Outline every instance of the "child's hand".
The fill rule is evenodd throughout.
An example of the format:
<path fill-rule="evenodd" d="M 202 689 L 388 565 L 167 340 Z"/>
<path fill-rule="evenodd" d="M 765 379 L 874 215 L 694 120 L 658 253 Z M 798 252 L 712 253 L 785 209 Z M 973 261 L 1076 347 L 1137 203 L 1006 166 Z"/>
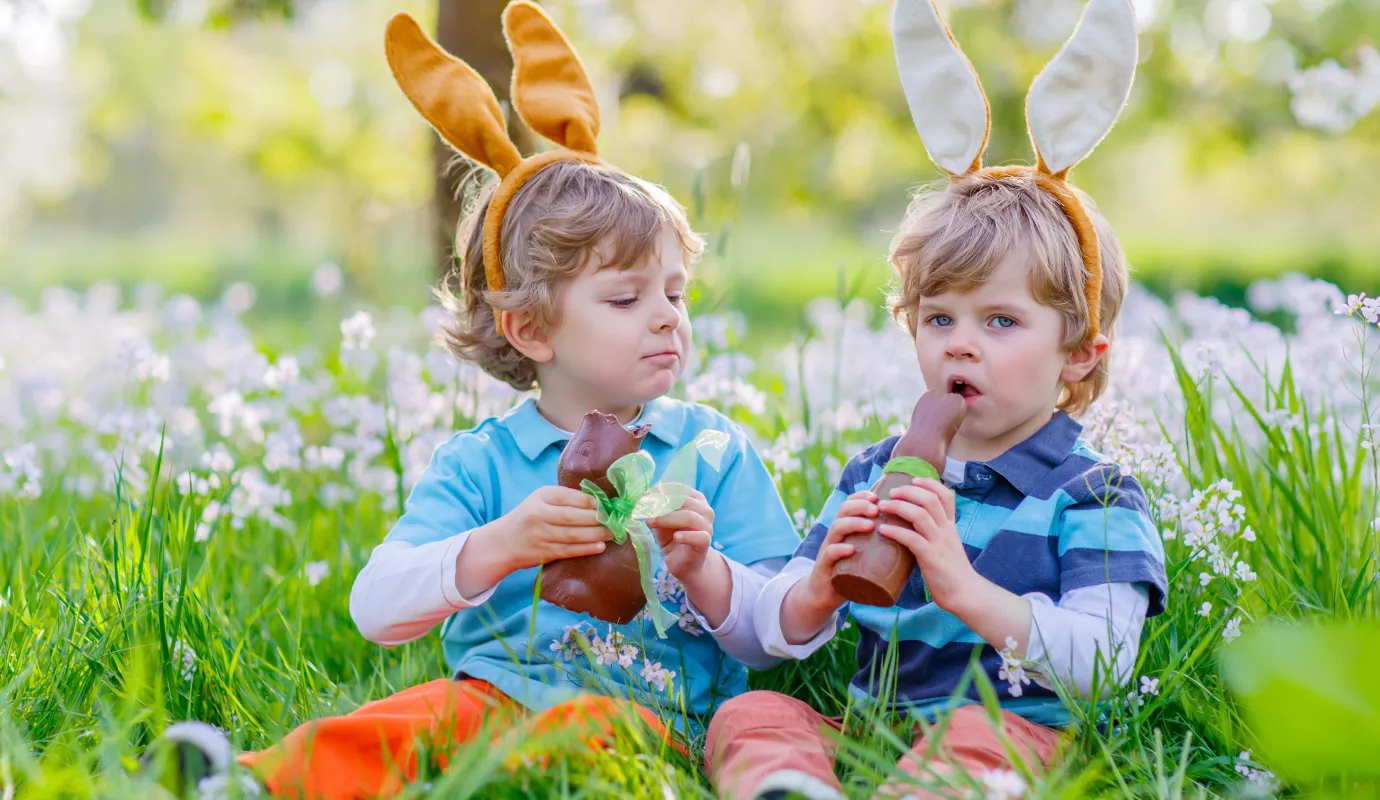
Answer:
<path fill-rule="evenodd" d="M 834 591 L 831 581 L 836 563 L 854 554 L 856 549 L 853 545 L 844 543 L 843 539 L 853 535 L 871 532 L 875 527 L 879 511 L 877 495 L 869 490 L 862 490 L 849 496 L 840 507 L 816 556 L 814 567 L 806 581 L 805 591 L 823 607 L 827 605 L 831 613 L 848 602 Z"/>
<path fill-rule="evenodd" d="M 833 590 L 831 580 L 835 565 L 841 560 L 854 554 L 856 547 L 841 540 L 852 535 L 871 532 L 876 526 L 875 520 L 879 513 L 876 493 L 864 490 L 848 497 L 841 506 L 820 547 L 811 573 L 792 587 L 783 599 L 780 620 L 782 633 L 788 644 L 801 644 L 814 638 L 829 620 L 847 601 Z"/>
<path fill-rule="evenodd" d="M 955 508 L 953 492 L 938 481 L 930 478 L 915 478 L 910 485 L 894 489 L 891 498 L 882 499 L 879 506 L 882 511 L 904 519 L 913 526 L 914 530 L 894 525 L 881 525 L 878 532 L 910 550 L 915 557 L 935 602 L 942 608 L 952 612 L 955 601 L 980 578 L 968 558 L 955 526 Z"/>
<path fill-rule="evenodd" d="M 581 491 L 559 486 L 546 486 L 534 492 L 502 519 L 509 531 L 494 541 L 493 546 L 502 548 L 513 571 L 541 565 L 559 559 L 598 554 L 604 551 L 606 542 L 612 538 L 611 532 L 597 521 L 595 499 Z"/>
<path fill-rule="evenodd" d="M 687 501 L 678 509 L 659 518 L 648 520 L 647 525 L 656 534 L 668 572 L 683 582 L 693 579 L 705 565 L 713 534 L 714 511 L 704 496 L 699 491 L 692 491 Z"/>

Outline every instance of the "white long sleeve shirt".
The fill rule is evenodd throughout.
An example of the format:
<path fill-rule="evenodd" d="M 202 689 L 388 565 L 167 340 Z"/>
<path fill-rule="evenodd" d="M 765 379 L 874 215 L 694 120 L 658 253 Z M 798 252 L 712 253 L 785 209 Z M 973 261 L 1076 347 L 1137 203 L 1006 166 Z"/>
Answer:
<path fill-rule="evenodd" d="M 1022 595 L 1031 605 L 1032 618 L 1025 658 L 1031 678 L 1040 685 L 1053 690 L 1056 680 L 1079 695 L 1089 694 L 1100 652 L 1104 670 L 1110 665 L 1118 682 L 1128 676 L 1136 661 L 1139 639 L 1148 606 L 1148 590 L 1141 584 L 1115 583 L 1077 589 L 1064 593 L 1057 604 L 1039 592 Z M 840 615 L 833 616 L 811 640 L 797 645 L 788 643 L 781 629 L 781 610 L 786 594 L 813 569 L 814 560 L 794 557 L 772 580 L 766 582 L 757 598 L 745 598 L 740 602 L 756 607 L 754 626 L 759 638 L 761 654 L 729 652 L 736 658 L 806 659 L 838 633 Z"/>
<path fill-rule="evenodd" d="M 471 532 L 464 532 L 445 540 L 419 546 L 397 541 L 380 544 L 372 551 L 369 561 L 356 578 L 350 596 L 350 613 L 361 634 L 369 640 L 391 648 L 422 637 L 457 611 L 486 603 L 496 586 L 467 599 L 456 588 L 455 571 Z M 698 621 L 728 655 L 736 657 L 750 668 L 763 668 L 778 661 L 763 654 L 753 627 L 756 600 L 767 580 L 778 572 L 786 559 L 765 559 L 748 567 L 726 558 L 732 577 L 732 595 L 728 615 L 718 627 L 711 627 L 696 608 L 690 606 Z"/>

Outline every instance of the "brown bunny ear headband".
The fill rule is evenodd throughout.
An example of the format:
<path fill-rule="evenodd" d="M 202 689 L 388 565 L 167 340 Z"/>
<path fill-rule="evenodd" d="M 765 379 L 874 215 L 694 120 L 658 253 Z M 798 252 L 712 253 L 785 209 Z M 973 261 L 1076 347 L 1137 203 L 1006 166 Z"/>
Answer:
<path fill-rule="evenodd" d="M 397 82 L 414 106 L 444 140 L 471 159 L 494 171 L 500 177 L 483 224 L 483 257 L 486 279 L 490 291 L 503 291 L 506 285 L 501 259 L 501 235 L 503 219 L 510 202 L 523 185 L 543 167 L 564 159 L 602 165 L 597 153 L 599 114 L 595 94 L 578 56 L 563 34 L 538 6 L 526 0 L 514 0 L 503 12 L 504 31 L 515 65 L 512 88 L 513 105 L 523 120 L 537 133 L 561 146 L 557 149 L 524 158 L 508 136 L 500 104 L 491 88 L 473 68 L 443 51 L 410 15 L 399 12 L 388 24 L 385 41 L 387 58 Z"/>
<path fill-rule="evenodd" d="M 1058 201 L 1075 230 L 1087 272 L 1085 289 L 1089 315 L 1088 341 L 1098 334 L 1102 269 L 1097 235 L 1087 211 L 1067 182 L 1068 172 L 1094 149 L 1110 130 L 1128 98 L 1137 59 L 1135 15 L 1130 0 L 1090 0 L 1069 41 L 1034 80 L 1027 96 L 1027 124 L 1037 158 L 1036 167 L 982 167 L 982 158 L 990 133 L 990 107 L 975 72 L 949 31 L 932 0 L 897 0 L 893 18 L 893 40 L 900 76 L 915 125 L 931 159 L 955 180 L 978 174 L 996 178 L 1028 174 Z"/>

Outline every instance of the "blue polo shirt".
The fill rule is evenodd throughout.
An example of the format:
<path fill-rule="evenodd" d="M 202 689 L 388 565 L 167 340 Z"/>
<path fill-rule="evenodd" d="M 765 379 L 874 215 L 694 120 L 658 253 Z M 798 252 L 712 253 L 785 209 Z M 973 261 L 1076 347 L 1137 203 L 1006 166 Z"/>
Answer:
<path fill-rule="evenodd" d="M 969 559 L 979 574 L 1017 595 L 1040 592 L 1056 603 L 1069 590 L 1109 583 L 1143 583 L 1149 588 L 1149 617 L 1164 612 L 1167 586 L 1164 549 L 1140 484 L 1104 459 L 1081 439 L 1082 425 L 1060 411 L 1039 431 L 989 462 L 967 462 L 961 482 L 954 485 L 956 526 Z M 894 679 L 896 706 L 926 716 L 947 706 L 976 648 L 980 649 L 980 663 L 1006 709 L 1042 725 L 1059 726 L 1069 723 L 1068 711 L 1055 693 L 1033 683 L 1023 686 L 1022 697 L 1011 697 L 1009 682 L 998 677 L 1001 660 L 996 650 L 954 615 L 925 600 L 924 577 L 917 566 L 895 607 L 883 608 L 853 605 L 848 609 L 859 626 L 858 671 L 849 688 L 857 696 L 874 697 Z M 796 555 L 814 560 L 844 498 L 877 482 L 899 437 L 891 437 L 869 448 L 846 464 L 838 484 Z M 889 655 L 895 659 L 895 675 L 883 672 Z M 962 702 L 979 701 L 976 686 Z"/>
<path fill-rule="evenodd" d="M 663 713 L 677 729 L 692 735 L 701 727 L 686 715 L 709 715 L 718 702 L 746 691 L 746 669 L 720 651 L 713 637 L 693 624 L 688 614 L 660 640 L 651 623 L 640 618 L 620 627 L 557 607 L 535 597 L 536 568 L 517 571 L 501 581 L 486 603 L 456 612 L 442 628 L 444 654 L 454 674 L 486 680 L 529 709 L 542 710 L 586 691 L 631 699 Z M 530 398 L 501 418 L 492 418 L 442 444 L 406 502 L 404 513 L 386 539 L 421 545 L 446 539 L 506 515 L 538 488 L 556 484 L 558 459 L 570 435 L 546 421 Z M 717 472 L 700 460 L 695 485 L 715 511 L 714 542 L 725 556 L 747 566 L 762 559 L 788 557 L 800 542 L 769 473 L 743 432 L 729 419 L 708 407 L 664 398 L 648 402 L 632 425 L 652 425 L 642 447 L 657 464 L 657 480 L 676 451 L 706 429 L 728 432 L 731 441 Z M 661 578 L 658 583 L 665 607 L 674 613 L 682 612 L 684 593 L 665 575 L 658 550 L 652 554 Z M 573 644 L 578 634 L 591 643 L 596 636 L 603 647 L 588 655 Z M 663 670 L 676 673 L 666 681 Z"/>

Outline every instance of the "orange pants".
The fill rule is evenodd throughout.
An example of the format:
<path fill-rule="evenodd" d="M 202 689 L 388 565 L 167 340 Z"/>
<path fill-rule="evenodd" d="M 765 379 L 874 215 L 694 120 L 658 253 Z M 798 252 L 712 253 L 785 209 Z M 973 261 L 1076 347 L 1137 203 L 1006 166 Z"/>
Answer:
<path fill-rule="evenodd" d="M 520 741 L 542 734 L 569 732 L 593 748 L 603 748 L 639 718 L 665 743 L 670 735 L 652 711 L 630 702 L 602 696 L 585 695 L 532 716 L 487 681 L 440 679 L 364 705 L 349 714 L 306 723 L 266 750 L 241 755 L 238 762 L 256 772 L 272 796 L 316 800 L 350 800 L 395 795 L 418 776 L 420 750 L 433 754 L 437 765 L 444 767 L 446 748 L 472 741 L 488 726 L 495 739 L 509 735 Z"/>
<path fill-rule="evenodd" d="M 797 770 L 837 789 L 840 785 L 834 774 L 834 741 L 824 729 L 840 730 L 841 720 L 824 716 L 802 701 L 770 691 L 753 691 L 726 701 L 710 722 L 705 749 L 705 768 L 720 796 L 732 800 L 754 797 L 764 778 L 780 770 Z M 966 705 L 952 712 L 938 748 L 933 748 L 922 734 L 899 764 L 901 771 L 918 778 L 945 773 L 955 764 L 976 779 L 988 771 L 1012 766 L 1008 754 L 984 708 Z M 1032 768 L 1049 765 L 1059 739 L 1058 731 L 1028 721 L 1009 712 L 1002 712 L 1001 724 L 1006 737 Z M 945 797 L 910 784 L 880 787 L 878 796 L 928 798 Z"/>

